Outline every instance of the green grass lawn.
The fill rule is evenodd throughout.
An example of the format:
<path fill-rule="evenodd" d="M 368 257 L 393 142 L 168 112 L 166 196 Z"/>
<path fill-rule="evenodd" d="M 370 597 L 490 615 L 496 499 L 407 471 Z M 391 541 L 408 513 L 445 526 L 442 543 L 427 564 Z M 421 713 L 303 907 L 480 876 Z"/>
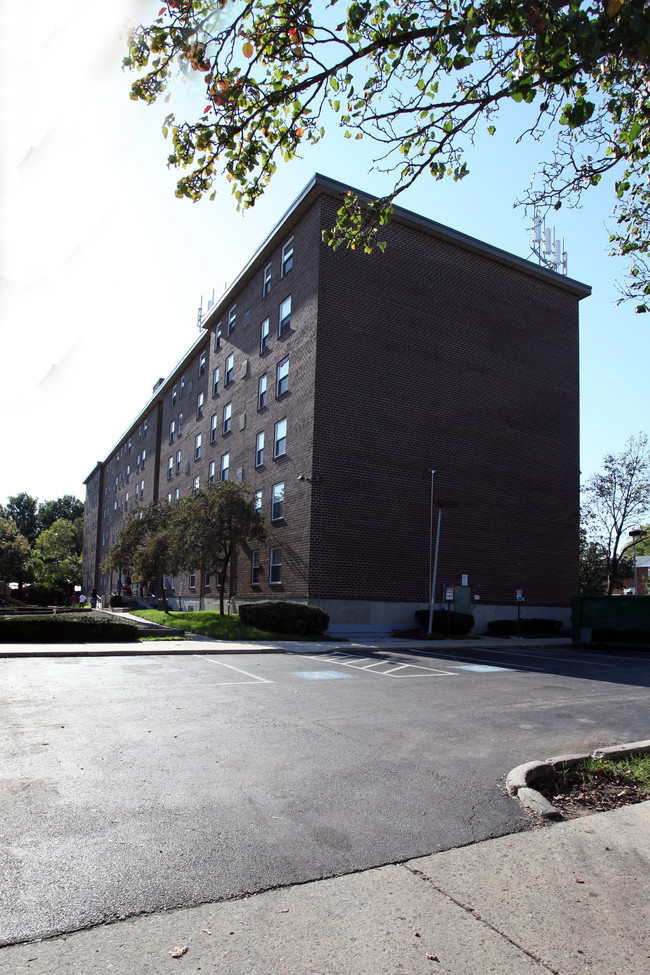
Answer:
<path fill-rule="evenodd" d="M 274 633 L 243 624 L 240 620 L 238 614 L 226 614 L 222 616 L 217 612 L 208 611 L 188 612 L 171 612 L 166 614 L 159 610 L 138 610 L 131 613 L 152 622 L 178 628 L 201 635 L 205 635 L 217 640 L 232 641 L 262 640 L 303 641 L 320 641 L 332 639 L 319 634 L 309 635 L 294 635 Z"/>

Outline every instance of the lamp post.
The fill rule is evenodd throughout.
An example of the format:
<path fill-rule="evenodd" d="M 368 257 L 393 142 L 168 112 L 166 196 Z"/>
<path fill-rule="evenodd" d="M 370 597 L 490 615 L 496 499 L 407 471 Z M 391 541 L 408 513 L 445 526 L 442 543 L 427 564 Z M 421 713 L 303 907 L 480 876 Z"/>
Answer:
<path fill-rule="evenodd" d="M 628 533 L 633 541 L 633 558 L 634 564 L 633 591 L 633 595 L 637 596 L 637 574 L 636 551 L 636 540 L 645 537 L 646 533 L 643 529 L 634 529 Z"/>
<path fill-rule="evenodd" d="M 438 519 L 435 550 L 435 554 L 433 566 L 433 571 L 431 571 L 431 556 L 433 544 L 433 522 L 434 500 L 434 478 L 435 470 L 431 469 L 430 524 L 430 596 L 428 632 L 432 631 L 432 620 L 433 616 L 437 568 L 439 546 L 441 522 L 442 506 L 438 507 Z"/>

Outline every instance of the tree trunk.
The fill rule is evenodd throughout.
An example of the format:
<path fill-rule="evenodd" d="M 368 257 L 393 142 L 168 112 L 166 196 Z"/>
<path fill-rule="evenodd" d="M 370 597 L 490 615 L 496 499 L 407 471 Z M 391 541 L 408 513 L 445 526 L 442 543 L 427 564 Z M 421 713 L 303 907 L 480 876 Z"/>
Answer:
<path fill-rule="evenodd" d="M 160 587 L 161 592 L 161 596 L 163 607 L 163 611 L 166 615 L 168 612 L 167 602 L 166 598 L 165 591 L 163 584 L 163 578 L 161 575 L 157 580 Z"/>
<path fill-rule="evenodd" d="M 220 615 L 224 616 L 224 598 L 226 575 L 229 559 L 229 553 L 224 557 L 221 569 L 220 592 Z"/>

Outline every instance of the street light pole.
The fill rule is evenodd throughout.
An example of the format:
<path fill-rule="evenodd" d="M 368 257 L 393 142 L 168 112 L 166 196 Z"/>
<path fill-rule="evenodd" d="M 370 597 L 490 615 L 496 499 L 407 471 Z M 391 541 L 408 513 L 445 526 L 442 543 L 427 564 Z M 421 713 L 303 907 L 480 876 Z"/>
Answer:
<path fill-rule="evenodd" d="M 433 521 L 434 499 L 434 478 L 435 470 L 431 470 L 430 528 L 430 596 L 428 632 L 432 631 L 432 621 L 434 609 L 434 604 L 437 568 L 440 536 L 442 507 L 438 507 L 438 518 L 433 572 L 431 574 L 431 554 L 433 542 Z"/>

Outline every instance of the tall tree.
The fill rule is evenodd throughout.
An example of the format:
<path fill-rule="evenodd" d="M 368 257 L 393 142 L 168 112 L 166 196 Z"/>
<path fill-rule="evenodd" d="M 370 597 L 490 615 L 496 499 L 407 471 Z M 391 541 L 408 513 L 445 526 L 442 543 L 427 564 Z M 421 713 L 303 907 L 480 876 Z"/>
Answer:
<path fill-rule="evenodd" d="M 53 500 L 43 502 L 38 505 L 37 514 L 37 520 L 40 531 L 49 528 L 56 520 L 63 519 L 73 522 L 84 515 L 84 503 L 74 496 L 68 494 Z"/>
<path fill-rule="evenodd" d="M 353 0 L 346 5 L 300 0 L 164 0 L 154 22 L 131 31 L 125 66 L 138 72 L 130 97 L 151 103 L 165 92 L 176 67 L 199 80 L 204 96 L 194 117 L 179 122 L 171 112 L 162 130 L 173 141 L 168 163 L 182 171 L 175 193 L 195 200 L 214 189 L 220 176 L 230 181 L 239 206 L 254 205 L 281 162 L 290 160 L 306 144 L 322 140 L 328 120 L 334 118 L 348 138 L 370 138 L 378 145 L 377 167 L 394 174 L 393 191 L 363 210 L 351 196 L 339 210 L 336 227 L 326 236 L 329 243 L 372 249 L 379 227 L 389 218 L 393 199 L 423 175 L 458 180 L 466 176 L 465 150 L 481 126 L 494 135 L 499 108 L 508 103 L 535 104 L 522 123 L 527 136 L 537 140 L 548 131 L 554 136 L 554 153 L 541 169 L 536 187 L 524 201 L 546 208 L 577 203 L 584 189 L 597 184 L 611 169 L 618 172 L 612 252 L 628 255 L 632 266 L 626 296 L 640 299 L 639 310 L 646 310 L 646 296 L 650 294 L 649 207 L 650 112 L 648 108 L 650 7 L 644 0 L 391 0 Z"/>
<path fill-rule="evenodd" d="M 172 522 L 173 508 L 166 500 L 152 503 L 129 516 L 121 528 L 116 543 L 112 546 L 102 567 L 104 571 L 127 571 L 135 578 L 147 583 L 154 579 L 160 592 L 164 613 L 168 612 L 167 601 L 162 576 L 176 572 L 177 562 L 175 539 Z"/>
<path fill-rule="evenodd" d="M 603 461 L 603 471 L 590 476 L 583 489 L 582 519 L 587 541 L 595 544 L 602 553 L 607 580 L 607 594 L 611 595 L 621 576 L 621 560 L 627 553 L 628 559 L 634 544 L 627 532 L 638 527 L 640 522 L 650 511 L 650 454 L 647 435 L 641 433 L 636 437 L 630 438 L 624 450 L 618 455 L 607 455 Z"/>
<path fill-rule="evenodd" d="M 25 575 L 30 553 L 29 543 L 19 532 L 15 522 L 7 518 L 0 517 L 0 579 L 3 583 L 18 582 L 26 577 Z"/>
<path fill-rule="evenodd" d="M 252 541 L 262 541 L 266 535 L 263 520 L 256 508 L 254 492 L 244 484 L 227 481 L 199 490 L 174 505 L 174 517 L 181 546 L 179 556 L 181 569 L 200 569 L 201 577 L 207 571 L 217 574 L 219 579 L 220 613 L 224 615 L 224 598 L 226 577 L 234 552 L 241 544 Z"/>
<path fill-rule="evenodd" d="M 33 545 L 39 532 L 39 525 L 37 513 L 38 499 L 24 492 L 9 497 L 4 510 L 6 514 L 15 524 L 20 534 L 27 539 L 30 545 Z"/>
<path fill-rule="evenodd" d="M 31 563 L 35 583 L 42 588 L 58 591 L 66 597 L 71 596 L 75 585 L 81 584 L 81 559 L 77 526 L 65 519 L 58 519 L 51 526 L 40 533 L 33 547 Z"/>

